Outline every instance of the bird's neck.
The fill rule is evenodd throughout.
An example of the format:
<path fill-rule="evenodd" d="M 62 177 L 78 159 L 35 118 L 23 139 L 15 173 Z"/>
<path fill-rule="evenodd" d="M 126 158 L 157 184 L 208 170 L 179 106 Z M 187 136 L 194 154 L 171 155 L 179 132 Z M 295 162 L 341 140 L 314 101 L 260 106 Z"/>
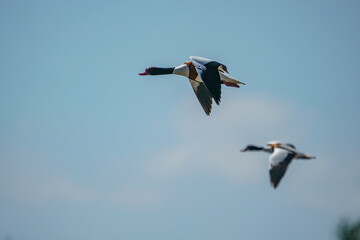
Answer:
<path fill-rule="evenodd" d="M 173 74 L 174 68 L 175 67 L 170 68 L 166 68 L 151 67 L 148 71 L 150 75 L 160 75 Z"/>
<path fill-rule="evenodd" d="M 247 149 L 249 151 L 263 151 L 269 153 L 271 153 L 275 150 L 272 148 L 266 147 L 262 147 L 251 145 L 249 145 Z"/>
<path fill-rule="evenodd" d="M 190 76 L 194 75 L 193 78 L 195 79 L 197 74 L 195 68 L 193 70 L 194 74 L 190 74 L 189 66 L 187 64 L 183 64 L 177 67 L 167 68 L 151 67 L 147 69 L 147 73 L 150 75 L 161 75 L 172 74 L 179 75 L 187 77 L 192 77 Z"/>
<path fill-rule="evenodd" d="M 265 148 L 252 145 L 249 145 L 248 148 L 249 151 L 258 151 L 265 150 L 263 149 Z"/>

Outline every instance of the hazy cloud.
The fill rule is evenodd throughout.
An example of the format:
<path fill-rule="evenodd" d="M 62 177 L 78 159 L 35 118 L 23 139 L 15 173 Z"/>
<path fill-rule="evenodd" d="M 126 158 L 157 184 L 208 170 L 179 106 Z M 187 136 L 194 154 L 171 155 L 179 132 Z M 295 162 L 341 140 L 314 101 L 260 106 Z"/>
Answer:
<path fill-rule="evenodd" d="M 276 139 L 293 143 L 301 151 L 311 154 L 317 155 L 317 159 L 312 161 L 297 161 L 292 164 L 285 179 L 295 184 L 296 189 L 289 189 L 292 194 L 293 201 L 298 201 L 323 211 L 330 211 L 336 214 L 347 212 L 351 213 L 355 209 L 359 209 L 358 200 L 360 196 L 360 192 L 357 187 L 359 164 L 351 162 L 346 165 L 339 163 L 339 157 L 329 154 L 334 150 L 329 149 L 326 142 L 320 142 L 316 141 L 317 136 L 322 134 L 316 127 L 324 119 L 311 109 L 305 109 L 265 96 L 240 96 L 224 100 L 219 107 L 215 106 L 212 114 L 209 118 L 203 114 L 201 107 L 196 105 L 196 99 L 186 98 L 176 109 L 169 122 L 172 122 L 172 133 L 178 141 L 172 147 L 158 150 L 151 158 L 149 169 L 155 175 L 168 178 L 190 172 L 201 172 L 205 171 L 209 174 L 215 174 L 240 184 L 251 184 L 258 183 L 261 175 L 268 175 L 268 155 L 261 153 L 240 153 L 240 149 L 250 143 L 264 145 L 268 141 Z M 348 156 L 356 156 L 355 152 Z"/>

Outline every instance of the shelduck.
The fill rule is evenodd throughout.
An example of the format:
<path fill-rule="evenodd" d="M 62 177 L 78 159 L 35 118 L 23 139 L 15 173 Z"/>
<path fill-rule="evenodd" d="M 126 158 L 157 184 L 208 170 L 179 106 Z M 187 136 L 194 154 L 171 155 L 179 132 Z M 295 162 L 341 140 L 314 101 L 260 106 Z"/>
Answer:
<path fill-rule="evenodd" d="M 200 57 L 190 56 L 190 61 L 176 67 L 167 68 L 151 67 L 147 68 L 144 73 L 138 73 L 142 76 L 149 75 L 159 75 L 172 74 L 184 76 L 188 78 L 193 89 L 196 95 L 199 102 L 207 115 L 210 115 L 211 110 L 212 106 L 212 99 L 219 105 L 221 97 L 221 83 L 229 87 L 234 87 L 239 88 L 239 84 L 245 85 L 245 83 L 241 82 L 230 76 L 227 70 L 226 66 L 218 62 L 208 59 Z"/>
<path fill-rule="evenodd" d="M 262 151 L 270 153 L 269 160 L 269 166 L 270 180 L 271 184 L 275 189 L 278 185 L 280 181 L 283 177 L 289 165 L 293 159 L 303 159 L 305 160 L 314 159 L 315 157 L 297 151 L 294 145 L 287 143 L 282 143 L 278 141 L 270 141 L 265 147 L 261 147 L 252 145 L 248 145 L 245 149 L 241 150 L 242 152 L 251 151 Z"/>

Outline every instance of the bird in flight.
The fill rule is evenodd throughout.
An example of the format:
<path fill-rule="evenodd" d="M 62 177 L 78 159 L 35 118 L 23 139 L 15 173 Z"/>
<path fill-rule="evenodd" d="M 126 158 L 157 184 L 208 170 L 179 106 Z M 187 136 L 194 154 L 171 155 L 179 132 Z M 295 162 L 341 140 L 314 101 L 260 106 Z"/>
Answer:
<path fill-rule="evenodd" d="M 212 99 L 219 105 L 221 97 L 221 83 L 229 87 L 234 87 L 239 88 L 239 84 L 245 85 L 245 83 L 239 81 L 229 75 L 228 71 L 226 66 L 218 62 L 208 59 L 200 57 L 190 56 L 190 61 L 176 67 L 165 68 L 153 67 L 146 68 L 144 73 L 138 73 L 142 76 L 149 75 L 159 75 L 172 74 L 184 76 L 188 78 L 193 89 L 196 95 L 199 102 L 207 115 L 210 115 L 211 110 L 212 106 Z"/>
<path fill-rule="evenodd" d="M 241 151 L 243 152 L 250 151 L 262 151 L 270 153 L 269 160 L 269 166 L 270 180 L 271 184 L 275 189 L 278 185 L 283 177 L 289 165 L 293 159 L 303 159 L 305 160 L 314 159 L 315 157 L 297 151 L 294 145 L 288 143 L 284 143 L 277 141 L 270 141 L 265 147 L 261 147 L 252 145 L 249 145 Z"/>

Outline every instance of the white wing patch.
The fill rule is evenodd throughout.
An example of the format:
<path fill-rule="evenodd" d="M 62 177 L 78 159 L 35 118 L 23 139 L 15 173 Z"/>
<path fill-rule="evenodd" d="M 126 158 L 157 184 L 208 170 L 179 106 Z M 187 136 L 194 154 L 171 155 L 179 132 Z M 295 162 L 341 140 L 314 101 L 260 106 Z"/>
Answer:
<path fill-rule="evenodd" d="M 275 166 L 281 162 L 287 157 L 290 152 L 283 149 L 275 148 L 273 153 L 270 155 L 269 160 L 269 169 L 270 169 L 274 166 Z"/>

